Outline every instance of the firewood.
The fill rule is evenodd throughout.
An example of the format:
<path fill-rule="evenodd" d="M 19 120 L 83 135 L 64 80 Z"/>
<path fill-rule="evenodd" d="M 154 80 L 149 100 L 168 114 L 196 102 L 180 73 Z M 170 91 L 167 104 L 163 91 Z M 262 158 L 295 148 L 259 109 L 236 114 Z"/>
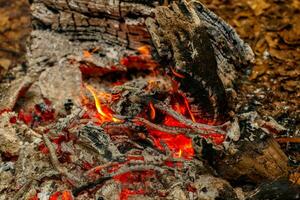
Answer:
<path fill-rule="evenodd" d="M 247 119 L 241 120 L 240 124 L 241 136 L 238 141 L 232 143 L 234 149 L 228 151 L 222 160 L 216 162 L 216 167 L 218 172 L 224 177 L 229 179 L 238 180 L 242 177 L 250 181 L 257 182 L 264 180 L 275 180 L 281 177 L 284 177 L 288 175 L 289 168 L 288 163 L 288 159 L 284 152 L 281 149 L 279 145 L 273 137 L 264 130 L 265 129 L 257 124 L 261 119 L 256 113 L 244 114 L 249 118 Z"/>
<path fill-rule="evenodd" d="M 171 60 L 173 65 L 178 73 L 183 75 L 183 78 L 175 78 L 180 84 L 180 90 L 188 94 L 193 100 L 193 103 L 198 104 L 205 111 L 202 115 L 206 113 L 215 121 L 225 119 L 228 112 L 228 107 L 227 103 L 228 99 L 226 95 L 225 89 L 232 88 L 237 75 L 236 67 L 239 67 L 244 64 L 248 64 L 253 58 L 253 54 L 249 46 L 242 41 L 232 28 L 197 1 L 182 1 L 179 3 L 173 3 L 170 8 L 166 7 L 159 7 L 155 9 L 155 20 L 151 18 L 147 19 L 146 23 L 157 51 L 160 56 L 164 59 Z"/>

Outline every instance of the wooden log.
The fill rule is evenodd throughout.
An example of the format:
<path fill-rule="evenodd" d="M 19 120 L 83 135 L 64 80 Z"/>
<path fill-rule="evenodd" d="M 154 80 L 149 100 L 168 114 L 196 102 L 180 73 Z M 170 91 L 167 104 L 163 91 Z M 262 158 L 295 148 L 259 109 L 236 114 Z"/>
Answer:
<path fill-rule="evenodd" d="M 71 1 L 57 0 L 44 0 L 40 1 L 33 1 L 32 8 L 32 14 L 35 25 L 39 28 L 48 28 L 57 31 L 62 32 L 74 40 L 100 41 L 104 41 L 110 44 L 115 45 L 124 46 L 131 49 L 136 49 L 141 46 L 150 43 L 150 36 L 144 24 L 145 18 L 151 15 L 154 6 L 160 5 L 158 1 L 137 1 L 102 0 L 98 1 L 78 0 Z M 134 36 L 139 35 L 138 40 Z"/>
<path fill-rule="evenodd" d="M 287 177 L 289 169 L 287 157 L 273 137 L 272 131 L 276 130 L 275 125 L 270 127 L 271 133 L 265 127 L 266 122 L 255 112 L 250 112 L 239 116 L 239 128 L 235 128 L 236 132 L 240 132 L 240 136 L 238 139 L 226 140 L 224 144 L 226 151 L 222 152 L 219 151 L 215 152 L 206 148 L 205 157 L 207 158 L 221 176 L 228 180 L 241 181 L 239 180 L 258 183 L 266 181 L 271 181 L 276 180 L 282 177 Z"/>
<path fill-rule="evenodd" d="M 277 142 L 272 138 L 267 139 L 254 142 L 250 141 L 240 141 L 239 144 L 240 146 L 237 153 L 228 155 L 219 162 L 217 162 L 216 167 L 219 174 L 223 177 L 228 180 L 240 180 L 242 179 L 258 183 L 262 181 L 275 180 L 281 177 L 286 177 L 288 174 L 288 159 L 281 149 Z"/>

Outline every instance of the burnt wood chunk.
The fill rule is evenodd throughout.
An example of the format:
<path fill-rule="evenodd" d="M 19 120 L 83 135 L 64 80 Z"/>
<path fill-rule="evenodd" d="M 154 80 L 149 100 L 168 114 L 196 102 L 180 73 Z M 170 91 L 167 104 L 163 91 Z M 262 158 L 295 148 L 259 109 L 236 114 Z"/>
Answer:
<path fill-rule="evenodd" d="M 72 40 L 105 42 L 114 46 L 120 46 L 132 49 L 136 49 L 142 45 L 149 44 L 150 40 L 150 36 L 146 29 L 144 22 L 145 18 L 151 15 L 151 13 L 155 6 L 160 5 L 160 1 L 153 0 L 149 1 L 130 0 L 126 1 L 116 0 L 101 0 L 97 1 L 79 0 L 70 1 L 42 0 L 43 1 L 34 0 L 31 7 L 32 11 L 34 27 L 37 29 L 50 29 L 62 33 L 67 36 Z"/>
<path fill-rule="evenodd" d="M 174 3 L 171 8 L 165 7 L 158 7 L 155 12 L 156 16 L 155 20 L 149 19 L 147 23 L 149 31 L 152 36 L 156 48 L 161 56 L 167 59 L 172 58 L 174 62 L 172 63 L 170 67 L 174 66 L 177 73 L 184 75 L 180 78 L 175 78 L 179 83 L 179 89 L 188 94 L 188 97 L 192 98 L 194 104 L 199 105 L 204 114 L 208 114 L 207 116 L 215 120 L 226 117 L 227 109 L 227 100 L 225 90 L 221 80 L 218 75 L 217 70 L 218 68 L 215 53 L 206 27 L 201 24 L 200 19 L 193 15 L 194 10 L 185 3 L 176 4 Z M 163 48 L 168 47 L 166 52 Z"/>

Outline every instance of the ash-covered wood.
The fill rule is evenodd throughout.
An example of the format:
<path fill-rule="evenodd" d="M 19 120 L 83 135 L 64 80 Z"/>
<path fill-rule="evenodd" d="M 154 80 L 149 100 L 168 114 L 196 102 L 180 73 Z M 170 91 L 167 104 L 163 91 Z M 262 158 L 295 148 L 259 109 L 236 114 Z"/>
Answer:
<path fill-rule="evenodd" d="M 176 78 L 182 91 L 189 94 L 190 101 L 198 106 L 199 113 L 214 121 L 223 121 L 228 119 L 227 114 L 232 106 L 228 104 L 237 74 L 236 68 L 249 64 L 253 59 L 253 54 L 249 46 L 242 41 L 233 29 L 221 19 L 198 2 L 192 1 L 101 1 L 94 2 L 86 1 L 64 1 L 45 0 L 41 1 L 33 1 L 32 7 L 37 29 L 48 29 L 60 32 L 72 40 L 104 42 L 114 47 L 123 47 L 131 49 L 136 49 L 146 44 L 153 44 L 161 60 L 173 70 L 185 78 Z M 147 29 L 145 23 L 147 17 Z"/>
<path fill-rule="evenodd" d="M 17 102 L 20 97 L 25 95 L 27 90 L 28 90 L 33 83 L 33 78 L 29 77 L 25 77 L 15 80 L 9 84 L 2 84 L 0 88 L 0 110 L 13 110 Z"/>
<path fill-rule="evenodd" d="M 188 94 L 192 99 L 193 103 L 199 104 L 205 112 L 214 120 L 227 117 L 228 107 L 227 103 L 228 99 L 226 95 L 225 89 L 233 88 L 233 83 L 237 76 L 237 72 L 236 68 L 249 63 L 253 58 L 253 53 L 250 47 L 242 41 L 232 28 L 221 19 L 198 2 L 194 1 L 182 1 L 179 3 L 172 3 L 170 8 L 164 7 L 158 7 L 155 11 L 155 20 L 149 17 L 146 22 L 154 44 L 160 56 L 164 59 L 173 61 L 173 66 L 178 73 L 184 76 L 176 79 L 180 84 L 180 89 Z"/>
<path fill-rule="evenodd" d="M 0 156 L 0 198 L 11 199 L 49 199 L 55 195 L 79 199 L 92 199 L 96 198 L 113 199 L 142 199 L 238 199 L 268 197 L 265 192 L 271 186 L 267 185 L 258 188 L 263 193 L 247 192 L 247 181 L 257 184 L 266 180 L 270 181 L 288 175 L 288 159 L 273 138 L 272 134 L 287 130 L 272 120 L 266 121 L 254 113 L 238 115 L 232 112 L 229 119 L 230 102 L 228 91 L 233 89 L 234 81 L 238 76 L 237 68 L 249 64 L 253 57 L 251 49 L 238 36 L 232 28 L 197 1 L 144 1 L 138 0 L 116 1 L 91 1 L 33 0 L 32 4 L 34 28 L 27 55 L 29 66 L 27 73 L 35 78 L 31 81 L 23 83 L 13 82 L 4 99 L 0 101 L 1 107 L 7 100 L 10 110 L 1 110 L 0 136 L 1 140 Z M 159 63 L 153 60 L 147 49 L 136 54 L 135 50 L 145 44 L 150 46 Z M 25 98 L 20 99 L 20 92 L 28 86 Z M 286 191 L 293 191 L 289 184 Z M 145 23 L 147 17 L 147 29 Z"/>
<path fill-rule="evenodd" d="M 32 5 L 33 13 L 33 18 L 36 22 L 36 26 L 43 27 L 58 31 L 63 32 L 71 38 L 74 39 L 90 41 L 105 41 L 109 43 L 134 49 L 150 42 L 150 37 L 144 25 L 144 18 L 150 15 L 155 5 L 159 5 L 159 1 L 121 1 L 117 0 L 85 1 L 78 1 L 80 0 L 69 1 L 43 0 L 41 1 L 34 1 Z"/>

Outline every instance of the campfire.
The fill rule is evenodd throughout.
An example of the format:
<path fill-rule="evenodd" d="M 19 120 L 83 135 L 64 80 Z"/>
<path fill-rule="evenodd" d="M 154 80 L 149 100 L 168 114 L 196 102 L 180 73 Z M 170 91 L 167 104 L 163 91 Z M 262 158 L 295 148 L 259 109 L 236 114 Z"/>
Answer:
<path fill-rule="evenodd" d="M 243 67 L 250 66 L 254 59 L 254 55 L 249 45 L 240 38 L 233 28 L 198 1 L 108 1 L 84 1 L 60 2 L 49 0 L 31 2 L 32 22 L 33 28 L 27 48 L 26 57 L 29 68 L 25 71 L 16 71 L 14 80 L 4 79 L 1 84 L 5 89 L 0 98 L 0 143 L 1 199 L 57 200 L 88 199 L 282 199 L 299 199 L 299 172 L 289 164 L 289 158 L 277 142 L 287 137 L 275 138 L 286 133 L 287 128 L 276 122 L 272 117 L 262 116 L 255 111 L 243 111 L 243 105 L 239 101 L 236 83 L 243 75 Z M 289 142 L 299 143 L 298 138 L 289 138 Z"/>

